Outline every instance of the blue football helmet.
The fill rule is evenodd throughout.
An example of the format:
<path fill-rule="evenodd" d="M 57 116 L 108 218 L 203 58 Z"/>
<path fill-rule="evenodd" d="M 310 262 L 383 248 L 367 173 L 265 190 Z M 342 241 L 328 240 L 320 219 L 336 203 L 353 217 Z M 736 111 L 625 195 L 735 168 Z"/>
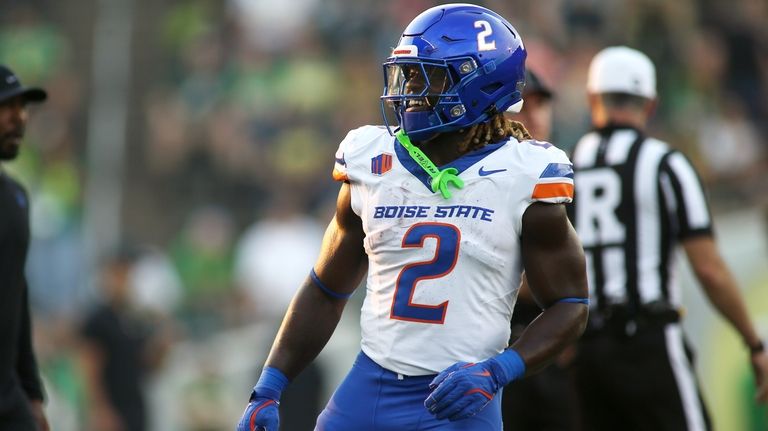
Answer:
<path fill-rule="evenodd" d="M 485 121 L 497 113 L 507 111 L 519 112 L 522 105 L 522 91 L 524 83 L 526 52 L 520 35 L 508 21 L 491 10 L 471 4 L 449 4 L 431 8 L 420 14 L 407 26 L 392 54 L 383 65 L 384 73 L 384 92 L 381 98 L 382 112 L 385 123 L 389 129 L 395 120 L 413 141 L 426 141 L 438 133 L 457 130 Z M 393 122 L 388 114 L 388 109 L 394 116 Z"/>

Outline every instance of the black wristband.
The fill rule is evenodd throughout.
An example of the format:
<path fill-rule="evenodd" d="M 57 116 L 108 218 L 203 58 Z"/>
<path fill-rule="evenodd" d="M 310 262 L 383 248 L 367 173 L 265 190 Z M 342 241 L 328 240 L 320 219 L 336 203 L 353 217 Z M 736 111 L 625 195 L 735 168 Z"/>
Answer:
<path fill-rule="evenodd" d="M 753 345 L 749 346 L 750 354 L 752 355 L 760 353 L 763 353 L 765 350 L 764 342 L 760 341 L 755 345 Z"/>

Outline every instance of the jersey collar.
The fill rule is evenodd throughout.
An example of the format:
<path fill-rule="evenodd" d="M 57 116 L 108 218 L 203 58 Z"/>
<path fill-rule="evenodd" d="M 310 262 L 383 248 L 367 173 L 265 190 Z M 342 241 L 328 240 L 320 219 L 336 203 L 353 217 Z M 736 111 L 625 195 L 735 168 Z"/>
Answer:
<path fill-rule="evenodd" d="M 438 167 L 439 169 L 454 168 L 458 170 L 458 176 L 467 169 L 506 144 L 509 140 L 504 140 L 497 143 L 487 145 L 481 148 L 465 154 L 453 161 Z M 400 163 L 414 176 L 431 192 L 431 178 L 410 156 L 407 150 L 394 138 L 393 143 L 396 155 Z"/>

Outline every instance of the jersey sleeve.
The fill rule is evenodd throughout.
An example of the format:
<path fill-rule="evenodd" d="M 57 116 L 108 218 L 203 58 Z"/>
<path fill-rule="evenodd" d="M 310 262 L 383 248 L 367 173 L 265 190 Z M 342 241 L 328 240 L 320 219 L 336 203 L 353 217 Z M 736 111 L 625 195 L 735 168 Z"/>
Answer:
<path fill-rule="evenodd" d="M 677 151 L 671 151 L 662 161 L 659 172 L 659 179 L 661 186 L 663 199 L 668 213 L 672 218 L 673 226 L 677 226 L 677 235 L 679 239 L 683 239 L 699 235 L 711 235 L 713 230 L 710 211 L 702 183 L 695 169 L 687 158 L 681 153 Z"/>
<path fill-rule="evenodd" d="M 527 157 L 528 175 L 533 182 L 530 198 L 530 202 L 563 203 L 569 203 L 573 201 L 574 187 L 574 178 L 573 165 L 565 153 L 548 142 L 534 141 L 524 141 L 519 144 L 530 146 Z"/>
<path fill-rule="evenodd" d="M 345 155 L 348 149 L 350 141 L 354 139 L 354 130 L 348 133 L 344 140 L 340 143 L 335 155 L 335 160 L 332 173 L 332 178 L 336 181 L 345 182 L 349 182 L 348 168 Z"/>
<path fill-rule="evenodd" d="M 335 161 L 332 175 L 334 180 L 345 182 L 355 182 L 360 181 L 365 172 L 366 168 L 364 155 L 366 147 L 384 134 L 388 134 L 385 128 L 368 125 L 350 131 L 340 144 L 335 155 Z"/>
<path fill-rule="evenodd" d="M 352 210 L 359 216 L 363 208 L 364 199 L 363 186 L 371 171 L 371 162 L 370 153 L 382 136 L 390 134 L 385 127 L 367 125 L 350 131 L 340 144 L 336 153 L 332 175 L 334 180 L 350 183 Z"/>
<path fill-rule="evenodd" d="M 519 235 L 522 230 L 522 218 L 528 207 L 535 202 L 556 203 L 572 203 L 574 193 L 573 168 L 572 163 L 564 152 L 548 142 L 528 140 L 519 142 L 513 147 L 515 163 L 513 165 L 518 173 L 514 193 L 515 211 L 515 228 Z"/>

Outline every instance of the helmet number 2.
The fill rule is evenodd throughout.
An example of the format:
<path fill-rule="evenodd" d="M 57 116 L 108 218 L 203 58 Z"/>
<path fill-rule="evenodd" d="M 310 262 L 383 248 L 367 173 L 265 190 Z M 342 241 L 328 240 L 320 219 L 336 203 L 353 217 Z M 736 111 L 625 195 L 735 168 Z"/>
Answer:
<path fill-rule="evenodd" d="M 490 23 L 484 20 L 479 20 L 474 22 L 474 28 L 478 29 L 482 28 L 482 30 L 477 34 L 478 48 L 479 51 L 487 51 L 496 50 L 495 39 L 489 42 L 486 38 L 492 35 L 493 32 Z"/>

